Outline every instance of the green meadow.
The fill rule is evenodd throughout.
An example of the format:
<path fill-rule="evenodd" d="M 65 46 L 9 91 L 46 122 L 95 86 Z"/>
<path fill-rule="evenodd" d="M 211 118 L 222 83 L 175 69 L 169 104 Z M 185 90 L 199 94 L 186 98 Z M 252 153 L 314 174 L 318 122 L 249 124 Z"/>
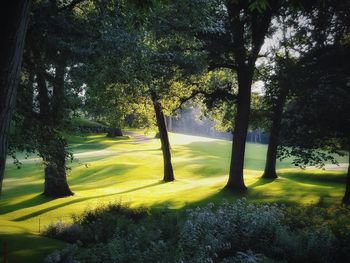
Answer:
<path fill-rule="evenodd" d="M 9 158 L 5 176 L 3 192 L 0 201 L 0 237 L 3 257 L 5 243 L 10 262 L 41 262 L 48 253 L 65 246 L 62 242 L 40 236 L 40 232 L 52 221 L 71 221 L 71 214 L 77 214 L 105 203 L 118 201 L 130 203 L 131 206 L 146 206 L 152 209 L 170 208 L 175 210 L 190 206 L 198 206 L 210 202 L 217 203 L 224 199 L 233 200 L 239 197 L 222 190 L 228 178 L 229 160 L 232 143 L 228 141 L 170 133 L 172 156 L 176 180 L 169 183 L 162 183 L 162 157 L 159 140 L 144 136 L 134 132 L 134 136 L 115 139 L 108 138 L 103 134 L 83 136 L 73 135 L 68 136 L 70 147 L 76 157 L 70 165 L 68 177 L 69 184 L 75 196 L 57 199 L 50 199 L 41 195 L 43 188 L 43 166 L 40 160 L 34 156 L 25 159 L 23 154 L 18 154 L 23 165 L 19 170 Z M 301 170 L 292 166 L 290 160 L 279 162 L 278 179 L 273 181 L 261 179 L 267 145 L 247 143 L 245 169 L 245 180 L 249 190 L 245 196 L 251 202 L 275 202 L 291 204 L 308 204 L 321 203 L 325 205 L 340 203 L 345 187 L 345 171 L 341 169 L 320 170 L 314 169 Z M 338 162 L 345 164 L 348 157 L 341 157 Z"/>

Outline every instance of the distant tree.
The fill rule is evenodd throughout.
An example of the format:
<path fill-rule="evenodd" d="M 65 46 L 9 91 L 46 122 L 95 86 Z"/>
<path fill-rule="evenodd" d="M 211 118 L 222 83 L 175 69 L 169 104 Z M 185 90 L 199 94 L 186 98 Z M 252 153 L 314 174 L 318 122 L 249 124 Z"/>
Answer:
<path fill-rule="evenodd" d="M 10 124 L 15 105 L 17 88 L 19 81 L 19 77 L 22 60 L 22 56 L 27 28 L 29 13 L 29 0 L 13 0 L 15 1 L 10 1 L 5 5 L 3 5 L 0 11 L 0 23 L 1 21 L 0 34 L 1 38 L 0 45 L 0 194 L 1 196 L 2 186 L 5 170 L 6 158 L 7 156 Z"/>

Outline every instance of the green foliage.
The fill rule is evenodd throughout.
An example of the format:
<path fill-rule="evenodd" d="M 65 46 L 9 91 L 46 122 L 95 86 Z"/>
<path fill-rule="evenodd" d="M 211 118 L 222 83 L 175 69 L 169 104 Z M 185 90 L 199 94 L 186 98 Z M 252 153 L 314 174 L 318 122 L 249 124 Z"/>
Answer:
<path fill-rule="evenodd" d="M 57 238 L 70 243 L 74 243 L 78 241 L 83 244 L 89 244 L 99 242 L 106 242 L 114 236 L 116 226 L 125 226 L 131 223 L 136 223 L 147 215 L 148 211 L 146 208 L 131 209 L 126 204 L 116 203 L 111 203 L 104 206 L 100 206 L 96 209 L 92 210 L 86 210 L 80 215 L 73 216 L 73 224 L 69 225 L 63 222 L 51 223 L 44 231 L 42 235 L 53 238 Z"/>
<path fill-rule="evenodd" d="M 343 155 L 349 146 L 350 120 L 348 112 L 350 111 L 348 101 L 350 100 L 348 83 L 349 75 L 348 69 L 345 65 L 349 57 L 348 47 L 344 46 L 327 46 L 323 48 L 312 52 L 301 60 L 298 64 L 300 80 L 298 81 L 299 89 L 294 88 L 294 97 L 288 105 L 283 123 L 284 128 L 282 132 L 284 148 L 280 148 L 280 155 L 284 157 L 289 156 L 295 156 L 294 164 L 304 166 L 309 164 L 323 166 L 325 161 L 331 161 L 337 163 L 333 154 Z"/>
<path fill-rule="evenodd" d="M 232 203 L 225 202 L 217 206 L 212 204 L 177 214 L 166 210 L 145 214 L 136 210 L 133 214 L 129 208 L 122 208 L 120 204 L 109 205 L 107 209 L 98 209 L 82 216 L 79 225 L 84 230 L 77 236 L 78 242 L 74 246 L 69 246 L 61 252 L 55 252 L 47 258 L 47 262 L 70 262 L 65 259 L 69 254 L 70 260 L 86 262 L 154 262 L 155 258 L 159 262 L 328 262 L 342 262 L 348 257 L 350 252 L 348 231 L 349 223 L 336 217 L 345 218 L 349 215 L 349 210 L 340 207 L 324 208 L 317 206 L 300 207 L 296 206 L 280 206 L 272 204 L 263 204 L 257 205 L 249 204 L 244 198 Z M 81 236 L 90 235 L 91 230 L 98 234 L 100 229 L 111 223 L 114 225 L 109 229 L 108 238 L 87 243 L 79 241 Z M 66 226 L 67 232 L 72 226 Z M 138 214 L 136 222 L 134 216 Z M 344 230 L 339 233 L 337 229 Z M 54 237 L 59 238 L 59 234 Z"/>

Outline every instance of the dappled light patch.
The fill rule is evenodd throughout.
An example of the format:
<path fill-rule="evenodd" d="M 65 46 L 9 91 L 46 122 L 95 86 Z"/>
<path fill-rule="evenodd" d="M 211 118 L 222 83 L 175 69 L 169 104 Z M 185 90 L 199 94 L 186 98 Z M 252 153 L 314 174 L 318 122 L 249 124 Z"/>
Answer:
<path fill-rule="evenodd" d="M 156 210 L 166 208 L 177 210 L 204 205 L 210 202 L 215 203 L 221 203 L 223 199 L 231 201 L 244 197 L 251 202 L 275 202 L 295 204 L 305 204 L 322 202 L 327 204 L 340 202 L 343 191 L 344 173 L 337 171 L 308 170 L 292 169 L 288 162 L 282 162 L 279 166 L 289 168 L 278 170 L 279 179 L 273 180 L 261 179 L 263 163 L 266 146 L 259 144 L 247 144 L 246 162 L 248 167 L 244 170 L 248 192 L 242 195 L 235 195 L 223 189 L 227 180 L 230 145 L 229 141 L 216 140 L 178 134 L 170 134 L 173 156 L 173 161 L 176 181 L 168 183 L 162 183 L 162 160 L 159 140 L 153 139 L 145 143 L 131 144 L 132 139 L 108 139 L 103 135 L 91 135 L 73 141 L 85 140 L 89 142 L 76 148 L 74 143 L 70 144 L 71 148 L 77 150 L 77 159 L 71 165 L 72 169 L 68 171 L 68 179 L 71 189 L 75 192 L 75 196 L 59 199 L 49 199 L 41 195 L 43 183 L 42 167 L 39 162 L 33 162 L 25 163 L 21 169 L 8 165 L 3 194 L 0 205 L 1 230 L 5 228 L 10 232 L 22 233 L 29 232 L 39 234 L 39 220 L 42 228 L 55 221 L 71 222 L 71 214 L 81 213 L 88 208 L 92 208 L 117 200 L 130 203 L 131 207 L 136 207 L 144 205 Z M 184 137 L 186 143 L 180 143 Z M 29 247 L 35 248 L 29 242 Z"/>

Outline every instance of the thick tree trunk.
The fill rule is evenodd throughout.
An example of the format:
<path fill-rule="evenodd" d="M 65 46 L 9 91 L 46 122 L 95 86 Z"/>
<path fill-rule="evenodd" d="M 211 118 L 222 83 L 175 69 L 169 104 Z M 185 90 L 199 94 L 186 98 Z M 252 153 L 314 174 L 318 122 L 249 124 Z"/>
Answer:
<path fill-rule="evenodd" d="M 43 158 L 46 163 L 44 172 L 45 174 L 44 190 L 43 194 L 48 197 L 52 197 L 56 198 L 74 195 L 74 194 L 70 189 L 68 184 L 66 175 L 65 150 L 63 145 L 56 141 L 52 141 L 52 146 L 49 141 L 46 146 L 51 152 L 46 152 L 47 159 Z M 56 140 L 54 138 L 50 140 Z"/>
<path fill-rule="evenodd" d="M 66 174 L 66 170 L 64 166 L 62 166 L 58 167 L 57 165 L 53 164 L 48 164 L 45 168 L 45 177 L 44 192 L 43 194 L 48 197 L 52 197 L 57 198 L 62 197 L 69 196 L 73 195 L 73 193 L 70 189 L 67 182 Z"/>
<path fill-rule="evenodd" d="M 175 180 L 171 160 L 170 144 L 169 142 L 168 133 L 166 127 L 164 115 L 162 109 L 162 107 L 155 93 L 152 93 L 152 99 L 155 112 L 161 145 L 163 155 L 164 169 L 164 174 L 163 181 L 167 182 Z"/>
<path fill-rule="evenodd" d="M 45 196 L 57 198 L 58 197 L 63 197 L 73 195 L 73 193 L 70 189 L 67 182 L 66 171 L 66 161 L 64 141 L 58 139 L 54 141 L 49 139 L 50 138 L 45 138 L 45 141 L 49 141 L 48 142 L 45 149 L 50 149 L 45 152 L 45 156 L 44 161 L 46 162 L 45 173 L 44 194 Z M 47 133 L 47 136 L 51 136 L 52 133 Z"/>
<path fill-rule="evenodd" d="M 45 174 L 44 195 L 51 197 L 63 197 L 73 195 L 73 193 L 70 189 L 68 184 L 66 174 L 65 147 L 61 138 L 54 131 L 52 134 L 57 136 L 50 139 L 57 141 L 52 143 L 48 142 L 47 149 L 50 149 L 49 156 L 50 159 L 45 168 Z M 59 57 L 59 63 L 56 67 L 56 72 L 55 76 L 52 100 L 51 112 L 50 117 L 53 129 L 60 128 L 63 122 L 66 107 L 65 98 L 65 84 L 64 79 L 66 66 L 63 59 Z"/>
<path fill-rule="evenodd" d="M 16 92 L 19 80 L 19 76 L 22 59 L 23 50 L 25 37 L 27 29 L 29 13 L 29 0 L 12 0 L 7 3 L 5 9 L 4 7 L 0 9 L 0 34 L 1 38 L 0 45 L 0 194 L 1 196 L 2 185 L 4 176 L 8 144 L 8 136 L 11 119 L 15 104 Z"/>
<path fill-rule="evenodd" d="M 347 174 L 346 181 L 346 187 L 344 196 L 342 200 L 343 204 L 350 205 L 350 146 L 349 149 L 349 153 L 348 151 L 349 157 L 349 161 Z"/>
<path fill-rule="evenodd" d="M 252 70 L 246 69 L 238 71 L 238 89 L 237 112 L 235 118 L 233 137 L 232 150 L 230 166 L 229 179 L 227 183 L 226 188 L 233 191 L 242 192 L 247 189 L 244 183 L 243 173 L 244 165 L 244 160 L 246 139 L 249 121 L 250 109 L 251 94 L 252 74 Z"/>
<path fill-rule="evenodd" d="M 277 150 L 279 142 L 279 130 L 280 132 L 283 110 L 287 95 L 287 90 L 285 87 L 281 87 L 281 90 L 274 109 L 272 120 L 272 124 L 270 132 L 270 135 L 266 159 L 265 169 L 262 178 L 273 179 L 277 178 L 276 167 Z"/>
<path fill-rule="evenodd" d="M 42 149 L 38 150 L 45 163 L 45 167 L 44 171 L 45 175 L 44 190 L 43 194 L 48 197 L 53 197 L 55 198 L 73 195 L 73 192 L 71 191 L 67 182 L 66 172 L 65 151 L 65 144 L 56 132 L 56 128 L 59 127 L 63 119 L 64 105 L 63 101 L 64 95 L 64 66 L 57 68 L 52 100 L 51 101 L 51 107 L 48 93 L 47 82 L 45 76 L 42 72 L 43 68 L 38 68 L 37 76 L 37 80 L 39 95 L 39 99 L 40 119 L 42 123 L 43 130 L 39 138 Z"/>

